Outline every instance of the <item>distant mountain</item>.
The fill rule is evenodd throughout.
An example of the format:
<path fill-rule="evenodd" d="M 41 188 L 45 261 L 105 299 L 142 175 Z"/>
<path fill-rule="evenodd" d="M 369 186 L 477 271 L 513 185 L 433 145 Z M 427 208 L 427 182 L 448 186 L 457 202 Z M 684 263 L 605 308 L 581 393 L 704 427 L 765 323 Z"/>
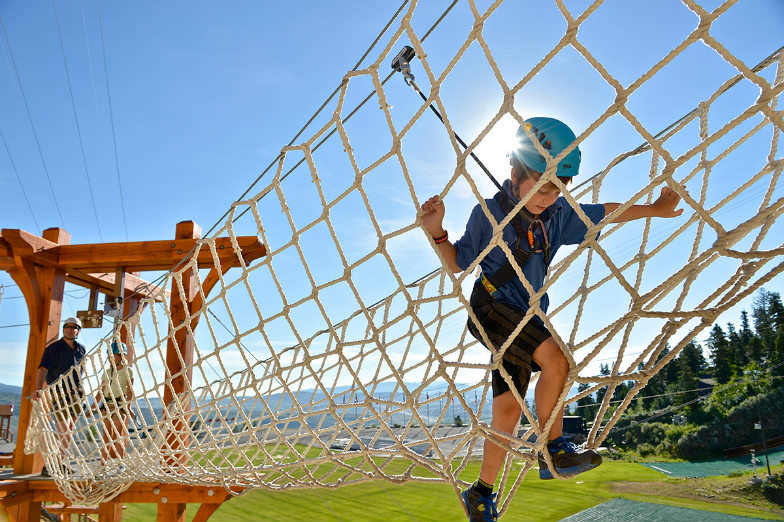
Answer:
<path fill-rule="evenodd" d="M 0 383 L 0 404 L 13 404 L 13 414 L 11 418 L 11 423 L 10 427 L 14 434 L 17 432 L 18 426 L 19 414 L 21 403 L 22 387 L 10 385 Z"/>
<path fill-rule="evenodd" d="M 18 386 L 11 385 L 0 383 L 0 393 L 4 393 L 15 394 L 21 396 L 22 390 L 22 388 Z"/>
<path fill-rule="evenodd" d="M 305 410 L 303 420 L 313 426 L 329 427 L 337 421 L 326 411 L 329 401 L 322 391 L 311 389 L 304 390 L 292 390 L 293 393 L 279 393 L 261 396 L 249 395 L 238 395 L 223 398 L 216 403 L 208 398 L 200 398 L 199 402 L 203 408 L 212 402 L 211 410 L 202 410 L 204 422 L 215 425 L 220 424 L 224 421 L 232 422 L 242 416 L 240 410 L 248 417 L 264 425 L 270 422 L 268 407 L 287 427 L 297 427 L 298 421 L 285 421 L 284 419 L 298 416 L 295 400 Z M 368 416 L 363 403 L 365 398 L 355 387 L 339 386 L 330 391 L 339 406 L 344 422 Z M 164 419 L 162 402 L 156 397 L 136 396 L 136 418 L 133 424 L 151 426 Z M 14 405 L 14 414 L 12 418 L 12 429 L 16 432 L 21 399 L 22 387 L 0 383 L 0 403 L 10 403 Z M 434 399 L 430 406 L 420 405 L 418 409 L 421 416 L 433 419 L 440 413 L 439 407 L 449 406 L 435 401 L 435 397 L 445 392 L 442 384 L 425 389 L 422 398 L 431 394 Z M 400 388 L 393 383 L 379 383 L 373 390 L 374 396 L 396 401 L 403 401 L 404 397 Z M 405 423 L 411 412 L 401 412 L 387 418 L 390 423 Z M 453 403 L 445 422 L 451 422 L 453 414 L 465 414 L 460 409 L 460 405 Z M 422 383 L 404 383 L 409 390 L 415 389 Z M 473 393 L 465 399 L 473 405 Z M 385 409 L 381 404 L 375 407 L 380 412 Z M 356 407 L 349 406 L 353 403 L 359 403 Z M 466 385 L 458 384 L 458 389 Z M 489 407 L 484 410 L 489 413 Z"/>

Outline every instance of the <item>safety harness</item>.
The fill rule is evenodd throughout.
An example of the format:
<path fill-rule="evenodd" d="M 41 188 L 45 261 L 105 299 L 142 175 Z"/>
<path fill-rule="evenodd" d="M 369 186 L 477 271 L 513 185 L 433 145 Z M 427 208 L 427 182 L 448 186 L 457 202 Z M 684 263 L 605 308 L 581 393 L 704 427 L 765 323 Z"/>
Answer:
<path fill-rule="evenodd" d="M 521 271 L 525 266 L 529 257 L 534 253 L 543 252 L 545 267 L 549 266 L 550 258 L 550 247 L 544 223 L 538 218 L 532 217 L 524 206 L 511 221 L 515 229 L 517 237 L 513 251 L 513 256 Z M 481 284 L 491 297 L 503 284 L 517 276 L 512 263 L 509 259 L 489 277 L 482 271 L 481 278 Z M 507 216 L 513 210 L 514 204 L 508 194 L 504 191 L 500 191 L 493 197 Z M 544 241 L 542 246 L 534 235 L 535 226 L 540 226 L 543 233 Z M 528 229 L 524 231 L 523 218 L 528 222 Z M 521 246 L 527 243 L 532 250 L 524 250 Z"/>

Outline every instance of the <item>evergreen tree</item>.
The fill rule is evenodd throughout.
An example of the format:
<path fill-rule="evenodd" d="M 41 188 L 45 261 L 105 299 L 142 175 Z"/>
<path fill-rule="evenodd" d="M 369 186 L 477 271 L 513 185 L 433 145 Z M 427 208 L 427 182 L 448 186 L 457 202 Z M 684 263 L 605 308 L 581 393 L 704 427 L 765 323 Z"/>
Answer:
<path fill-rule="evenodd" d="M 764 353 L 764 349 L 760 338 L 755 335 L 750 340 L 746 347 L 747 358 L 750 363 L 756 363 L 758 364 L 762 362 Z"/>
<path fill-rule="evenodd" d="M 772 292 L 768 294 L 768 314 L 773 324 L 774 329 L 777 331 L 782 328 L 784 328 L 784 305 L 782 302 L 780 294 L 776 292 Z"/>
<path fill-rule="evenodd" d="M 741 368 L 745 366 L 747 362 L 747 356 L 745 346 L 742 345 L 740 334 L 735 331 L 735 326 L 731 323 L 727 323 L 727 337 L 729 348 L 729 355 L 735 366 Z"/>
<path fill-rule="evenodd" d="M 708 345 L 710 349 L 714 373 L 714 377 L 718 384 L 725 384 L 733 377 L 733 367 L 728 342 L 723 331 L 719 325 L 714 325 L 708 340 Z"/>
<path fill-rule="evenodd" d="M 679 359 L 676 361 L 677 375 L 676 388 L 678 392 L 686 392 L 680 393 L 674 396 L 674 403 L 678 405 L 687 403 L 697 398 L 698 394 L 697 390 L 699 383 L 699 379 L 686 359 Z"/>
<path fill-rule="evenodd" d="M 650 378 L 641 394 L 645 397 L 642 400 L 643 409 L 647 410 L 656 409 L 670 405 L 665 403 L 668 401 L 668 397 L 650 397 L 660 395 L 665 393 L 667 389 L 668 377 L 668 372 L 673 366 L 670 364 L 665 366 L 662 370 Z M 669 346 L 665 346 L 656 358 L 657 362 L 670 353 Z"/>
<path fill-rule="evenodd" d="M 594 404 L 595 400 L 592 394 L 590 394 L 577 400 L 577 414 L 586 419 L 595 418 L 596 407 L 590 405 Z M 587 383 L 578 383 L 578 393 L 582 393 L 591 387 L 591 385 Z"/>
<path fill-rule="evenodd" d="M 596 391 L 596 402 L 601 403 L 605 396 L 607 391 L 607 387 L 605 386 Z M 611 372 L 608 364 L 600 364 L 600 376 L 609 376 Z M 598 412 L 598 410 L 599 406 L 596 408 Z"/>
<path fill-rule="evenodd" d="M 701 346 L 694 342 L 689 342 L 682 350 L 678 356 L 678 360 L 682 361 L 688 365 L 694 375 L 698 377 L 706 367 L 707 363 L 703 355 Z M 679 377 L 680 369 L 676 365 L 675 374 L 676 381 Z"/>
<path fill-rule="evenodd" d="M 760 338 L 762 345 L 762 356 L 763 358 L 760 362 L 764 363 L 773 353 L 775 348 L 775 339 L 776 335 L 775 328 L 774 319 L 771 314 L 771 308 L 776 305 L 771 306 L 771 301 L 775 299 L 772 294 L 764 289 L 761 289 L 755 297 L 752 309 L 752 314 L 756 335 Z"/>
<path fill-rule="evenodd" d="M 621 381 L 616 387 L 613 394 L 613 401 L 620 401 L 626 398 L 626 396 L 631 388 L 631 386 L 625 381 Z"/>
<path fill-rule="evenodd" d="M 776 338 L 774 355 L 772 363 L 771 371 L 773 375 L 784 376 L 784 327 L 778 329 L 778 333 Z"/>
<path fill-rule="evenodd" d="M 770 294 L 769 303 L 769 314 L 775 326 L 776 334 L 770 359 L 771 366 L 776 366 L 772 371 L 774 375 L 784 375 L 784 307 L 780 295 L 774 292 Z"/>
<path fill-rule="evenodd" d="M 738 333 L 740 338 L 740 343 L 743 347 L 747 346 L 754 334 L 751 330 L 749 321 L 748 314 L 745 310 L 741 310 L 741 318 L 740 329 Z"/>

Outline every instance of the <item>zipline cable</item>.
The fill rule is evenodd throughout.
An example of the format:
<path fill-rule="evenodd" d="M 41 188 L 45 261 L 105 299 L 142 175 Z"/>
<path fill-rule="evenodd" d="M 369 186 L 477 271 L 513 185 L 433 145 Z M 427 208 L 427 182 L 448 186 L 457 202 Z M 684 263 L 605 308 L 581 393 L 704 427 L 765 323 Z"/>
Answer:
<path fill-rule="evenodd" d="M 62 226 L 65 227 L 65 222 L 58 202 L 58 198 L 55 192 L 50 174 L 46 163 L 36 128 L 32 116 L 28 100 L 23 86 L 10 41 L 3 17 L 0 11 L 0 22 L 8 51 L 8 55 L 11 63 L 20 92 L 25 109 L 28 121 L 30 125 L 36 147 L 42 166 L 52 197 L 54 206 Z"/>
<path fill-rule="evenodd" d="M 66 81 L 70 97 L 71 105 L 80 148 L 83 167 L 86 175 L 89 194 L 98 231 L 100 241 L 103 242 L 103 237 L 97 210 L 93 188 L 88 166 L 84 144 L 73 92 L 71 78 L 65 51 L 63 37 L 57 9 L 56 0 L 52 0 L 52 4 L 54 13 L 61 53 L 66 75 Z"/>

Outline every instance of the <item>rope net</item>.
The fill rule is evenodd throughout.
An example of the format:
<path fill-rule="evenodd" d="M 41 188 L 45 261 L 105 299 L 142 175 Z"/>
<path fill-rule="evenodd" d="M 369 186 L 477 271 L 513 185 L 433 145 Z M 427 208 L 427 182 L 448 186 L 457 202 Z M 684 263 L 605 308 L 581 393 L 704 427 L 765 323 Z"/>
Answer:
<path fill-rule="evenodd" d="M 650 202 L 665 184 L 680 193 L 686 212 L 677 220 L 592 225 L 580 246 L 559 250 L 542 291 L 532 293 L 531 309 L 550 329 L 571 365 L 569 377 L 556 409 L 602 389 L 607 390 L 585 444 L 597 448 L 647 381 L 718 317 L 783 271 L 780 217 L 784 203 L 779 185 L 783 163 L 778 149 L 784 124 L 775 104 L 782 89 L 782 51 L 753 67 L 730 52 L 712 34 L 712 29 L 735 2 L 725 2 L 711 12 L 684 0 L 683 20 L 691 29 L 636 78 L 620 80 L 580 39 L 603 14 L 600 0 L 575 15 L 558 0 L 551 6 L 554 23 L 549 40 L 530 50 L 526 68 L 501 67 L 493 55 L 505 50 L 494 28 L 525 15 L 523 7 L 496 2 L 482 11 L 474 1 L 457 4 L 428 32 L 415 2 L 407 2 L 365 58 L 369 65 L 348 72 L 335 94 L 261 177 L 262 189 L 245 193 L 184 264 L 167 274 L 160 288 L 171 288 L 171 296 L 149 296 L 122 325 L 137 328 L 129 345 L 135 379 L 129 426 L 105 437 L 107 416 L 89 408 L 107 369 L 106 344 L 87 356 L 79 371 L 86 399 L 73 408 L 58 400 L 75 374 L 49 387 L 35 407 L 25 451 L 41 452 L 60 489 L 75 503 L 106 501 L 138 481 L 246 488 L 334 487 L 366 480 L 449 482 L 457 491 L 476 478 L 464 472 L 487 436 L 510 450 L 500 478 L 502 514 L 546 441 L 524 396 L 521 430 L 515 437 L 490 428 L 489 371 L 498 365 L 506 345 L 493 357 L 466 330 L 471 314 L 467 300 L 479 260 L 457 276 L 440 269 L 435 247 L 420 227 L 419 204 L 439 192 L 447 205 L 447 227 L 459 235 L 471 208 L 495 192 L 468 154 L 493 155 L 491 143 L 537 111 L 530 100 L 543 98 L 538 80 L 568 61 L 602 92 L 608 104 L 595 109 L 577 140 L 586 159 L 577 186 L 562 191 L 567 203 L 625 201 L 618 213 L 632 204 Z M 655 94 L 664 113 L 682 104 L 665 96 L 683 82 L 677 71 L 683 55 L 700 52 L 700 61 L 723 69 L 723 81 L 711 84 L 698 74 L 685 104 L 698 107 L 659 133 L 648 129 L 659 121 L 637 115 Z M 389 67 L 402 45 L 412 45 L 418 57 L 411 63 L 428 102 L 422 102 Z M 468 73 L 487 95 L 487 100 L 461 98 L 450 78 Z M 266 256 L 246 263 L 237 237 L 257 235 L 266 248 Z M 193 357 L 178 355 L 184 370 L 174 375 L 166 371 L 167 347 L 186 353 L 186 345 L 193 347 Z M 228 237 L 239 261 L 235 267 L 221 266 L 220 237 Z M 632 384 L 621 405 L 610 405 L 616 385 Z M 538 303 L 547 291 L 553 304 L 546 316 Z M 498 178 L 508 177 L 508 162 L 501 151 Z M 198 311 L 183 305 L 185 295 L 204 304 Z M 453 128 L 465 133 L 467 151 L 455 141 Z M 443 116 L 443 125 L 428 113 L 432 103 Z M 610 376 L 598 375 L 599 362 L 609 362 Z M 184 322 L 172 320 L 176 307 L 185 308 Z M 579 394 L 569 393 L 579 382 L 590 386 Z M 587 175 L 592 160 L 599 174 Z"/>

